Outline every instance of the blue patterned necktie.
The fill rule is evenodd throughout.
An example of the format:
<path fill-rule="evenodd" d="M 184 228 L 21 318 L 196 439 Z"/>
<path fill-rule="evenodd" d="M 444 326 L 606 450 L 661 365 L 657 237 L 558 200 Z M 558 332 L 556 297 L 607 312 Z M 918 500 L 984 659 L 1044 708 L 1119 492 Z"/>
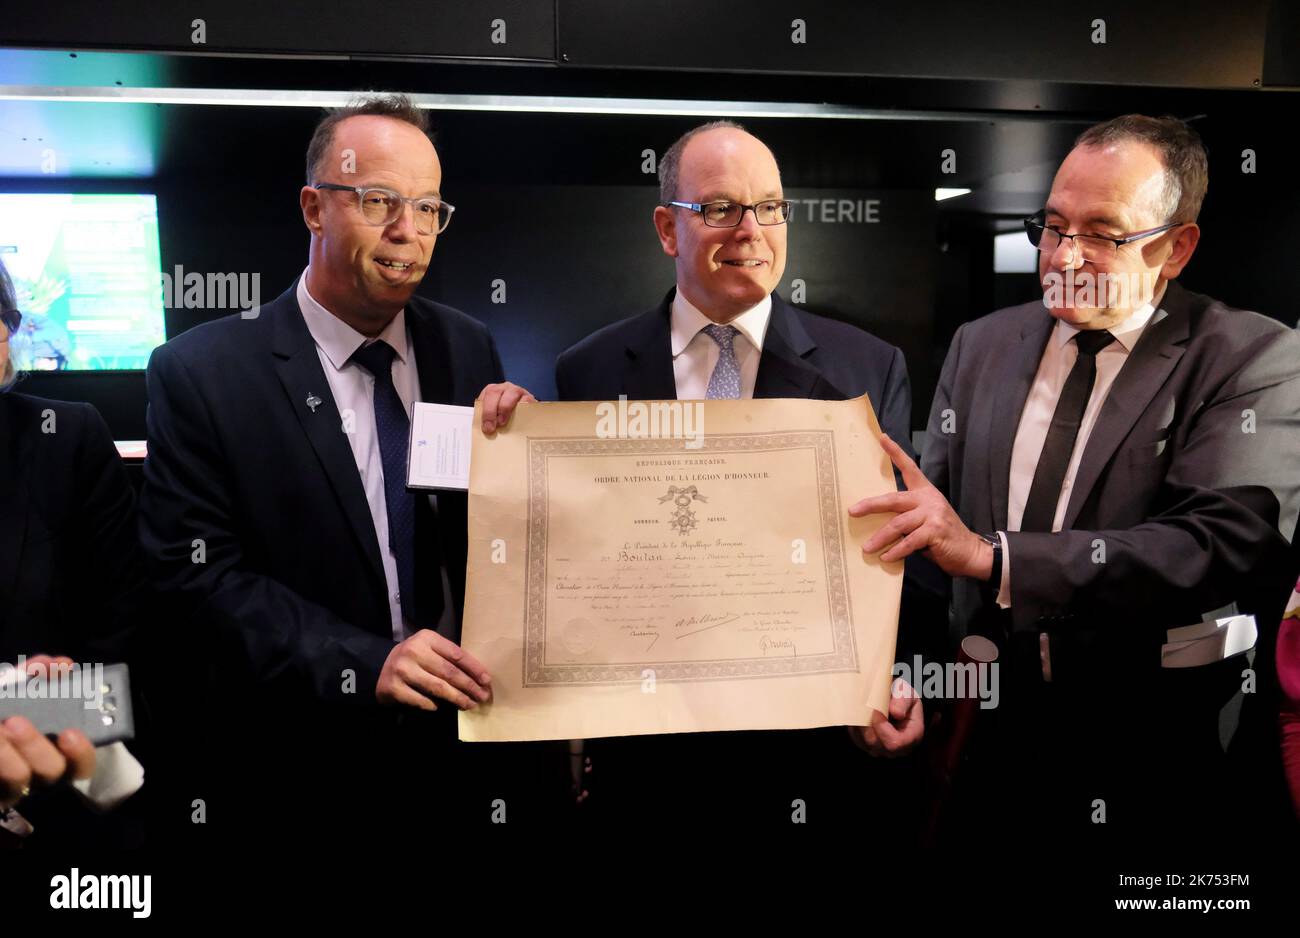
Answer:
<path fill-rule="evenodd" d="M 405 620 L 414 624 L 419 622 L 415 610 L 415 495 L 406 489 L 406 480 L 409 434 L 409 416 L 392 380 L 392 365 L 397 352 L 385 342 L 380 340 L 355 351 L 350 359 L 374 375 L 374 409 L 376 433 L 380 446 L 390 546 L 396 559 L 401 607 Z"/>
<path fill-rule="evenodd" d="M 720 351 L 719 357 L 709 381 L 706 394 L 707 399 L 737 399 L 741 398 L 740 370 L 734 347 L 734 341 L 738 331 L 735 326 L 713 324 L 705 327 L 701 330 L 718 344 Z"/>

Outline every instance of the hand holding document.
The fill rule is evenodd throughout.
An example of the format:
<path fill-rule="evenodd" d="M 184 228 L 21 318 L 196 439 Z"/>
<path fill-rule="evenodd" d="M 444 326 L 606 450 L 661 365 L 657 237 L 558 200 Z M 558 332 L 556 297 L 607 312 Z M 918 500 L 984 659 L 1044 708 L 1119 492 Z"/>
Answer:
<path fill-rule="evenodd" d="M 863 553 L 858 547 L 888 516 L 848 517 L 847 506 L 866 496 L 895 491 L 894 476 L 868 399 L 846 401 L 775 400 L 522 404 L 508 426 L 491 437 L 473 433 L 470 477 L 468 582 L 462 644 L 494 674 L 493 702 L 459 715 L 461 739 L 473 741 L 588 738 L 612 735 L 866 724 L 873 710 L 887 712 L 903 567 Z"/>

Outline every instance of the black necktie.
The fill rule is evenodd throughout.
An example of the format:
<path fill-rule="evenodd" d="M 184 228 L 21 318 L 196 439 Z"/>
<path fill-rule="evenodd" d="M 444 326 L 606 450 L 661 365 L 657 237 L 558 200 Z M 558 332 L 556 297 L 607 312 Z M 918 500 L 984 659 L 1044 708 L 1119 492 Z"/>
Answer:
<path fill-rule="evenodd" d="M 1104 331 L 1080 331 L 1074 338 L 1078 351 L 1078 357 L 1068 376 L 1054 412 L 1048 433 L 1038 460 L 1020 527 L 1021 531 L 1051 532 L 1063 483 L 1093 386 L 1096 372 L 1095 355 L 1114 340 L 1114 336 Z"/>
<path fill-rule="evenodd" d="M 376 433 L 380 446 L 390 547 L 396 560 L 401 608 L 405 619 L 419 627 L 415 609 L 415 495 L 406 488 L 407 459 L 409 435 L 409 417 L 392 380 L 392 366 L 396 353 L 385 341 L 379 340 L 354 352 L 350 359 L 374 375 L 374 409 Z"/>

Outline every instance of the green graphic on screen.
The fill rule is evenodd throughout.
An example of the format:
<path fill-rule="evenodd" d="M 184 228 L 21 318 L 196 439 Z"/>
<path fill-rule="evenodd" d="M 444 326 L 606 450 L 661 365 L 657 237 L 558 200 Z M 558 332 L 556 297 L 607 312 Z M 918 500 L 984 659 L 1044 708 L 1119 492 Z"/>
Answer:
<path fill-rule="evenodd" d="M 0 194 L 0 259 L 16 285 L 23 321 L 18 333 L 11 338 L 11 352 L 19 368 L 31 370 L 105 370 L 144 369 L 152 350 L 165 341 L 156 196 L 141 194 L 41 194 Z"/>

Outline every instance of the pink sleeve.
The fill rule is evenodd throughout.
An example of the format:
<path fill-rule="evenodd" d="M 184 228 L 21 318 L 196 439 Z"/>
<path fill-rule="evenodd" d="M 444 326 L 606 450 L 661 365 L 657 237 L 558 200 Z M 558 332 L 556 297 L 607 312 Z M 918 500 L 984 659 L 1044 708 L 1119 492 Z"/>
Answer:
<path fill-rule="evenodd" d="M 1282 692 L 1279 720 L 1283 763 L 1295 810 L 1300 817 L 1300 617 L 1283 619 L 1279 629 L 1276 650 L 1276 664 Z M 1300 594 L 1300 583 L 1296 591 Z"/>

